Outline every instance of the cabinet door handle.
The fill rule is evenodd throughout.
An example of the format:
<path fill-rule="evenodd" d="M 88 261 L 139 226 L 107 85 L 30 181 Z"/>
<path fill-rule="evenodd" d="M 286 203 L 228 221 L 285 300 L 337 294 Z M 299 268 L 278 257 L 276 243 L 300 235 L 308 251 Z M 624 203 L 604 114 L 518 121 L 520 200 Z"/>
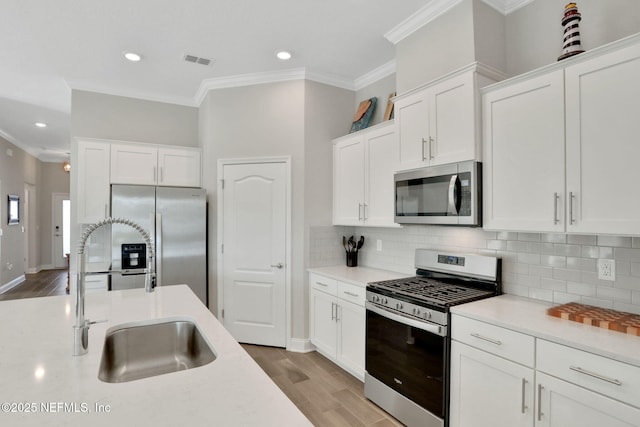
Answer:
<path fill-rule="evenodd" d="M 358 212 L 358 221 L 361 221 L 362 215 L 361 211 L 362 209 L 362 203 L 359 203 Z"/>
<path fill-rule="evenodd" d="M 522 378 L 522 394 L 521 409 L 521 413 L 524 414 L 527 408 L 525 400 L 525 396 L 527 380 L 524 378 Z"/>
<path fill-rule="evenodd" d="M 601 375 L 600 374 L 589 371 L 577 366 L 570 366 L 570 369 L 576 372 L 595 378 L 615 385 L 620 386 L 622 385 L 622 382 L 616 379 L 615 379 Z"/>
<path fill-rule="evenodd" d="M 360 294 L 353 293 L 349 291 L 344 291 L 344 294 L 354 297 L 358 297 L 359 295 Z"/>
<path fill-rule="evenodd" d="M 554 194 L 554 224 L 558 224 L 560 222 L 558 216 L 558 205 L 559 197 L 560 197 L 557 192 L 555 193 Z"/>
<path fill-rule="evenodd" d="M 572 192 L 570 192 L 569 195 L 569 224 L 573 224 L 576 222 L 574 218 L 573 211 L 574 199 L 575 201 L 576 195 Z"/>
<path fill-rule="evenodd" d="M 324 287 L 328 287 L 330 285 L 320 282 L 316 282 L 316 284 L 317 284 Z"/>
<path fill-rule="evenodd" d="M 421 139 L 422 143 L 422 161 L 426 161 L 427 159 L 425 155 L 425 144 L 427 141 L 423 138 Z"/>
<path fill-rule="evenodd" d="M 153 181 L 156 182 L 157 182 L 157 170 L 155 166 L 153 168 Z"/>
<path fill-rule="evenodd" d="M 538 421 L 541 421 L 541 417 L 544 415 L 542 411 L 542 404 L 541 400 L 542 396 L 542 392 L 543 386 L 540 384 L 538 384 L 537 393 L 538 397 L 537 401 L 538 405 L 537 418 Z"/>
<path fill-rule="evenodd" d="M 334 309 L 335 311 L 335 304 L 336 303 L 332 302 L 331 313 L 331 320 L 335 320 L 336 318 L 335 313 Z"/>
<path fill-rule="evenodd" d="M 474 337 L 491 343 L 497 345 L 502 345 L 502 343 L 501 341 L 486 337 L 476 333 L 471 333 L 470 335 Z"/>
<path fill-rule="evenodd" d="M 435 156 L 433 154 L 432 143 L 436 141 L 431 137 L 429 137 L 429 159 L 434 159 Z"/>
<path fill-rule="evenodd" d="M 159 170 L 159 182 L 163 183 L 163 167 L 160 167 Z"/>

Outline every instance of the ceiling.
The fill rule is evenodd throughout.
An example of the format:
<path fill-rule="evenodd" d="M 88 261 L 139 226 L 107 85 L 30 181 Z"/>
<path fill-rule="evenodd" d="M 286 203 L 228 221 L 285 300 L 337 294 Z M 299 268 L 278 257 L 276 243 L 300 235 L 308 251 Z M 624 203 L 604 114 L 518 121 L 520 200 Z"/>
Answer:
<path fill-rule="evenodd" d="M 301 70 L 336 81 L 353 81 L 394 60 L 394 45 L 385 38 L 386 33 L 422 9 L 443 0 L 254 0 L 234 1 L 212 0 L 56 0 L 2 0 L 2 23 L 0 32 L 0 135 L 43 161 L 62 161 L 69 157 L 71 88 L 194 106 L 197 106 L 198 92 L 213 81 L 241 75 Z M 211 67 L 184 62 L 185 53 L 215 60 Z M 126 51 L 135 51 L 144 57 L 138 64 L 126 61 L 121 54 Z M 286 62 L 276 59 L 275 53 L 283 49 L 291 51 L 294 57 Z M 47 128 L 36 128 L 35 122 L 46 122 Z"/>

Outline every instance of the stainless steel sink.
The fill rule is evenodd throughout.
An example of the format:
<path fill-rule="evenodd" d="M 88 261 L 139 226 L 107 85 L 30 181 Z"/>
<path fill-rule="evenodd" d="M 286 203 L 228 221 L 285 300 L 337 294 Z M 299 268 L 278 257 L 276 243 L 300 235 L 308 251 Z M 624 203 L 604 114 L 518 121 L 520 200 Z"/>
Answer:
<path fill-rule="evenodd" d="M 98 375 L 99 379 L 105 382 L 114 383 L 126 382 L 198 367 L 211 363 L 216 357 L 214 351 L 207 342 L 194 322 L 186 320 L 168 320 L 150 324 L 139 325 L 135 324 L 123 325 L 107 332 Z"/>

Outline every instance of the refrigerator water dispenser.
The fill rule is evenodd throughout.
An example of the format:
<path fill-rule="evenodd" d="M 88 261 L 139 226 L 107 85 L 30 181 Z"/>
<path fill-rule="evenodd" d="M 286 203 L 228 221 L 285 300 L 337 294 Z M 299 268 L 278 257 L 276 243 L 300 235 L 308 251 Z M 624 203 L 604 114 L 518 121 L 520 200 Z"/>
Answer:
<path fill-rule="evenodd" d="M 122 270 L 138 269 L 142 269 L 146 268 L 146 244 L 142 243 L 138 243 L 134 244 L 121 244 Z"/>

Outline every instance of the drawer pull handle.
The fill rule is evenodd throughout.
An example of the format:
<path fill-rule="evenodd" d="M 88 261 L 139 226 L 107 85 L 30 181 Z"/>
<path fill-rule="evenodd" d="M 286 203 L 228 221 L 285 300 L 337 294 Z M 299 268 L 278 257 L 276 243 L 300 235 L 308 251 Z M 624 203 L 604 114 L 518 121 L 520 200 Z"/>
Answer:
<path fill-rule="evenodd" d="M 616 379 L 609 378 L 593 372 L 584 369 L 580 367 L 574 366 L 570 366 L 570 369 L 576 372 L 607 382 L 615 385 L 620 386 L 622 385 L 622 382 Z"/>
<path fill-rule="evenodd" d="M 474 337 L 491 343 L 497 345 L 502 345 L 502 343 L 501 341 L 486 337 L 476 333 L 471 333 L 470 335 Z"/>
<path fill-rule="evenodd" d="M 344 291 L 344 294 L 354 297 L 358 297 L 359 295 L 360 294 L 353 293 L 349 291 Z"/>
<path fill-rule="evenodd" d="M 542 394 L 543 386 L 540 384 L 538 384 L 538 402 L 537 421 L 541 421 L 542 416 L 544 415 L 542 411 Z"/>
<path fill-rule="evenodd" d="M 321 286 L 327 287 L 330 285 L 320 282 L 316 282 L 317 284 Z"/>
<path fill-rule="evenodd" d="M 522 396 L 521 409 L 521 413 L 524 414 L 527 408 L 525 400 L 525 395 L 527 380 L 524 378 L 522 378 Z"/>

